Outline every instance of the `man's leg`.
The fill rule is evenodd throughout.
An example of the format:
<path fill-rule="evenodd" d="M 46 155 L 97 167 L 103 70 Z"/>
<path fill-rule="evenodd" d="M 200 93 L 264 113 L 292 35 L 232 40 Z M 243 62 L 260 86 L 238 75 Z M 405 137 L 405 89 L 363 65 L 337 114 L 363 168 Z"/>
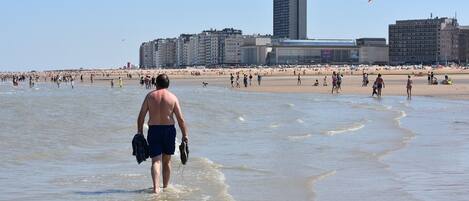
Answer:
<path fill-rule="evenodd" d="M 161 167 L 162 155 L 158 155 L 160 156 L 153 157 L 152 160 L 151 172 L 153 184 L 153 192 L 155 193 L 159 193 L 160 191 L 159 183 L 160 179 L 160 173 Z"/>
<path fill-rule="evenodd" d="M 163 165 L 163 188 L 167 188 L 167 187 L 169 183 L 171 171 L 171 155 L 169 155 L 163 154 L 163 159 L 162 157 Z"/>

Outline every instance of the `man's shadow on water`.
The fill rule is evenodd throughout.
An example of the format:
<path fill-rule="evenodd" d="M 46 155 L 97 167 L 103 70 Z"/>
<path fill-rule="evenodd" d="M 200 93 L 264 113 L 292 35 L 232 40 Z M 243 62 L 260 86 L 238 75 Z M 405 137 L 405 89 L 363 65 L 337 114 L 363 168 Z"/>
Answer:
<path fill-rule="evenodd" d="M 110 190 L 92 191 L 75 191 L 73 192 L 74 194 L 90 196 L 104 195 L 113 194 L 147 194 L 151 193 L 151 189 L 132 190 L 128 190 L 112 189 L 108 189 Z"/>

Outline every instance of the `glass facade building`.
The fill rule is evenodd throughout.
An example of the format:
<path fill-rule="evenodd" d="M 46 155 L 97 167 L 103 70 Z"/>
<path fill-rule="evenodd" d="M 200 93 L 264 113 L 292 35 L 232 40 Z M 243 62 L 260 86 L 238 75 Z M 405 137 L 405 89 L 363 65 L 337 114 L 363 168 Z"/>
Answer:
<path fill-rule="evenodd" d="M 289 65 L 304 64 L 359 64 L 359 49 L 356 44 L 355 40 L 280 40 L 273 43 L 272 46 L 273 50 L 270 57 L 270 63 L 275 64 L 285 64 Z"/>

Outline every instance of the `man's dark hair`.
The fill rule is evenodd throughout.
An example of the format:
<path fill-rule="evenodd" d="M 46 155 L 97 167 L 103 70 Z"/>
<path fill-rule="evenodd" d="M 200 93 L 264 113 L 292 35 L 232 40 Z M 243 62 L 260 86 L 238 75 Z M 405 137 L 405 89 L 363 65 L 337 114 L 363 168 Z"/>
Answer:
<path fill-rule="evenodd" d="M 158 88 L 163 89 L 169 88 L 170 81 L 169 80 L 168 76 L 165 74 L 161 74 L 157 76 L 156 83 Z"/>

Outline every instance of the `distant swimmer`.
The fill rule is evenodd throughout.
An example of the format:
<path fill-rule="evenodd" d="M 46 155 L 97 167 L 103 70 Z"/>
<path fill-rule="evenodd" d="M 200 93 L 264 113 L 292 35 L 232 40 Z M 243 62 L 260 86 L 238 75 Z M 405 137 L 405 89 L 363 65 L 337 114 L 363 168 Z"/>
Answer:
<path fill-rule="evenodd" d="M 411 77 L 412 76 L 408 75 L 407 86 L 406 85 L 407 93 L 407 98 L 410 99 L 411 99 L 412 95 L 412 90 L 413 80 L 412 82 Z"/>
<path fill-rule="evenodd" d="M 176 117 L 179 126 L 182 133 L 182 141 L 188 143 L 188 134 L 184 119 L 178 99 L 175 95 L 168 90 L 170 80 L 166 74 L 161 74 L 156 79 L 157 85 L 157 89 L 149 93 L 144 100 L 137 120 L 138 132 L 139 134 L 143 134 L 143 127 L 146 114 L 149 113 L 149 118 L 148 122 L 149 128 L 147 138 L 149 146 L 149 154 L 152 159 L 152 163 L 151 172 L 153 184 L 153 193 L 160 193 L 160 177 L 161 167 L 162 165 L 163 184 L 163 188 L 167 187 L 169 183 L 171 171 L 171 157 L 175 152 L 176 132 L 174 116 Z"/>
<path fill-rule="evenodd" d="M 204 87 L 205 89 L 208 85 L 208 83 L 206 82 L 202 82 L 203 89 Z"/>

